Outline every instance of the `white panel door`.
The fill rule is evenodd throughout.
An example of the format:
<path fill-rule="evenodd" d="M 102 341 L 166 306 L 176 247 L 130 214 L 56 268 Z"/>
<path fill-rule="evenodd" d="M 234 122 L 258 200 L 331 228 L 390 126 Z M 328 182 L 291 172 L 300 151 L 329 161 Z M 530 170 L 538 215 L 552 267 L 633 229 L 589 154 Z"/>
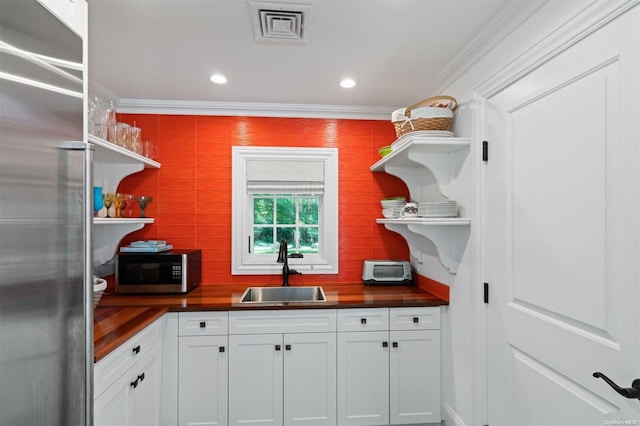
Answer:
<path fill-rule="evenodd" d="M 249 424 L 254 425 L 283 425 L 283 359 L 282 334 L 263 334 L 261 335 L 229 335 L 229 425 L 236 425 Z"/>
<path fill-rule="evenodd" d="M 488 308 L 488 425 L 602 425 L 624 420 L 640 422 L 640 402 L 617 395 L 603 380 L 592 377 L 599 370 L 624 387 L 630 387 L 633 379 L 640 377 L 639 206 L 640 85 L 640 8 L 635 8 L 532 70 L 487 99 L 489 158 L 487 165 L 487 276 L 491 290 Z"/>
<path fill-rule="evenodd" d="M 178 407 L 179 417 L 179 425 L 227 425 L 228 364 L 227 351 L 227 336 L 184 336 L 179 338 L 179 403 Z"/>
<path fill-rule="evenodd" d="M 374 332 L 354 332 L 338 333 L 337 362 L 338 380 L 338 426 L 385 425 L 389 423 L 389 331 L 376 331 Z"/>
<path fill-rule="evenodd" d="M 284 341 L 285 348 L 284 357 L 284 425 L 313 425 L 336 426 L 336 333 L 305 333 L 303 334 L 284 334 Z"/>

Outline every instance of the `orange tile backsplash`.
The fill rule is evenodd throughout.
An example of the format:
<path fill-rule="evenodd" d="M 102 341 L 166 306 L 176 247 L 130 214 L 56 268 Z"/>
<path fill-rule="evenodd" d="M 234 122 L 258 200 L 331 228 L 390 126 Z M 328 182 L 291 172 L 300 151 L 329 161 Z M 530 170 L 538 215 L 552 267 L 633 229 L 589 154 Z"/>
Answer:
<path fill-rule="evenodd" d="M 155 223 L 125 237 L 121 245 L 140 239 L 165 239 L 178 248 L 202 248 L 203 285 L 243 283 L 280 283 L 281 276 L 231 276 L 231 146 L 337 147 L 339 151 L 339 231 L 340 273 L 336 275 L 305 275 L 293 277 L 297 284 L 360 282 L 363 260 L 373 258 L 409 259 L 407 244 L 401 236 L 375 223 L 375 219 L 381 216 L 379 200 L 384 197 L 409 194 L 402 180 L 384 173 L 372 173 L 368 168 L 379 159 L 377 148 L 390 143 L 396 139 L 393 125 L 388 121 L 287 118 L 235 117 L 137 114 L 119 114 L 118 120 L 136 125 L 142 129 L 142 138 L 158 145 L 160 169 L 147 169 L 126 178 L 120 184 L 119 191 L 154 196 L 146 210 L 147 216 L 155 218 Z"/>

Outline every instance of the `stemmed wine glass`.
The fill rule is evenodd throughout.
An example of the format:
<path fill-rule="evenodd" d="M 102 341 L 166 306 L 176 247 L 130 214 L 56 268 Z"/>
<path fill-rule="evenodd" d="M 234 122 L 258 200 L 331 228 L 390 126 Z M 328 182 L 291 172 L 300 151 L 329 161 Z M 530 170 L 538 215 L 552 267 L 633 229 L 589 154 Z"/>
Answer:
<path fill-rule="evenodd" d="M 126 216 L 129 217 L 133 217 L 133 207 L 136 201 L 138 201 L 139 197 L 135 195 L 129 194 L 124 194 L 125 196 Z"/>
<path fill-rule="evenodd" d="M 104 196 L 104 205 L 107 210 L 107 217 L 116 217 L 115 208 L 115 206 L 112 206 L 115 198 L 115 194 L 113 193 L 106 193 Z"/>
<path fill-rule="evenodd" d="M 116 193 L 115 196 L 113 203 L 114 202 L 116 213 L 116 218 L 121 218 L 125 215 L 122 214 L 124 209 L 126 199 L 128 194 L 122 193 Z"/>
<path fill-rule="evenodd" d="M 151 196 L 143 196 L 145 195 L 138 197 L 138 201 L 141 209 L 141 216 L 139 217 L 143 218 L 146 217 L 145 214 L 145 209 L 147 205 L 147 203 L 152 202 L 152 200 L 153 200 Z"/>

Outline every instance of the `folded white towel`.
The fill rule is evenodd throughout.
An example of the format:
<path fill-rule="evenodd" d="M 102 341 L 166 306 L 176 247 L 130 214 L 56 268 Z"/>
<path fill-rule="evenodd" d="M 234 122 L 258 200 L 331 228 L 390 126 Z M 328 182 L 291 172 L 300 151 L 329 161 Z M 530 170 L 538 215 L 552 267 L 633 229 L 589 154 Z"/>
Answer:
<path fill-rule="evenodd" d="M 403 121 L 407 119 L 406 115 L 405 117 L 406 108 L 401 108 L 392 112 L 391 120 L 392 122 L 399 121 Z"/>
<path fill-rule="evenodd" d="M 412 110 L 411 109 L 410 116 L 411 119 L 424 118 L 433 118 L 437 117 L 452 118 L 453 116 L 453 112 L 450 108 L 430 107 L 419 107 Z"/>

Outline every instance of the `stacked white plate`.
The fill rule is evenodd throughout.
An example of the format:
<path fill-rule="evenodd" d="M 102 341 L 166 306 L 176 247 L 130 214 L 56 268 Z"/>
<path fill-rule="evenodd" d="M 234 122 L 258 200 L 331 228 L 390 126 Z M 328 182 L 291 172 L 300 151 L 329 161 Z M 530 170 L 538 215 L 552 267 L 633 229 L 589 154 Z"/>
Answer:
<path fill-rule="evenodd" d="M 450 131 L 438 130 L 425 130 L 423 131 L 415 131 L 410 133 L 412 137 L 406 137 L 402 136 L 392 143 L 391 146 L 393 150 L 398 150 L 413 138 L 417 136 L 431 137 L 435 138 L 440 137 L 455 137 L 454 133 Z"/>
<path fill-rule="evenodd" d="M 418 203 L 418 216 L 423 217 L 457 217 L 457 201 L 440 201 L 438 202 L 424 202 Z"/>

